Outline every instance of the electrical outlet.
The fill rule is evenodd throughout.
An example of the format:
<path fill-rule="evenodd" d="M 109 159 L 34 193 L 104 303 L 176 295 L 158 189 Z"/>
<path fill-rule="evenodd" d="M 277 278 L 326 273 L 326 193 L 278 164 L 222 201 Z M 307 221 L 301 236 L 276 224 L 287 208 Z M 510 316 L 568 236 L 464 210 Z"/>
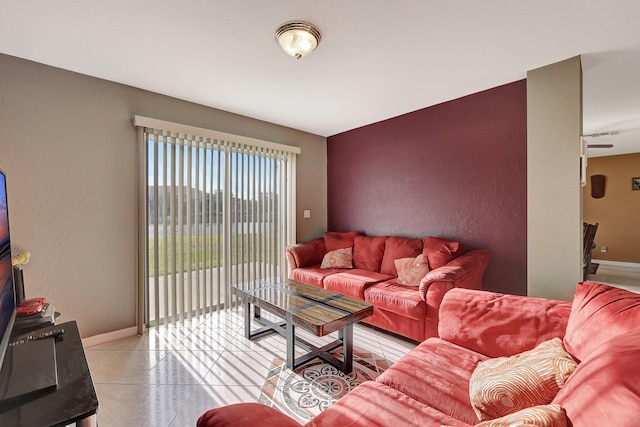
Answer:
<path fill-rule="evenodd" d="M 303 210 L 303 218 L 307 219 L 310 218 L 311 218 L 311 211 L 307 209 Z"/>
<path fill-rule="evenodd" d="M 602 246 L 600 249 L 601 254 L 602 253 L 606 253 L 608 249 L 606 246 Z"/>

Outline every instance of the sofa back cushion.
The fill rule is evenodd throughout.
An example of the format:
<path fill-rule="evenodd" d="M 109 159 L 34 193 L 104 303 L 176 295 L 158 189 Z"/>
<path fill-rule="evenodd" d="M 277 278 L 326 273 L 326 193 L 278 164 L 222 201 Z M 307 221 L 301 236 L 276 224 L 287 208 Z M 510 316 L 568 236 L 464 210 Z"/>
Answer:
<path fill-rule="evenodd" d="M 393 236 L 389 236 L 386 241 L 382 263 L 380 273 L 397 276 L 397 270 L 394 263 L 396 259 L 409 258 L 414 258 L 423 252 L 423 239 L 412 239 Z"/>
<path fill-rule="evenodd" d="M 357 231 L 352 231 L 350 232 L 325 232 L 323 235 L 325 246 L 327 252 L 339 249 L 348 248 L 354 246 L 354 238 L 361 233 Z"/>
<path fill-rule="evenodd" d="M 553 401 L 564 408 L 569 419 L 574 427 L 607 426 L 637 426 L 640 420 L 640 364 L 638 358 L 640 354 L 640 329 L 634 330 L 618 335 L 603 343 L 592 351 L 578 366 Z M 601 327 L 606 330 L 609 326 L 605 324 Z"/>
<path fill-rule="evenodd" d="M 427 256 L 431 270 L 444 266 L 452 260 L 465 253 L 466 249 L 461 243 L 439 238 L 428 236 L 430 237 L 425 238 L 423 245 L 423 253 Z"/>
<path fill-rule="evenodd" d="M 626 290 L 594 282 L 584 282 L 577 285 L 570 316 L 564 341 L 565 346 L 570 353 L 579 360 L 583 360 L 594 350 L 606 341 L 613 337 L 638 328 L 640 324 L 640 295 Z"/>
<path fill-rule="evenodd" d="M 373 237 L 363 236 L 355 236 L 354 241 L 353 266 L 356 269 L 361 269 L 376 272 L 380 272 L 385 246 L 386 236 Z"/>
<path fill-rule="evenodd" d="M 571 307 L 571 302 L 495 293 L 483 291 L 455 288 L 446 293 L 440 306 L 438 331 L 440 338 L 491 357 L 508 356 L 526 351 L 551 338 L 564 336 Z"/>

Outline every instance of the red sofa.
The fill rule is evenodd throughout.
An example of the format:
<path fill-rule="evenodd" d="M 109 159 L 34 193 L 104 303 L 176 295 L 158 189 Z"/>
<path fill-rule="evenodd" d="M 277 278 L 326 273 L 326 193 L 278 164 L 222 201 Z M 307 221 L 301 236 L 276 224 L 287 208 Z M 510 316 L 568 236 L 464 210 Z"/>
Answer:
<path fill-rule="evenodd" d="M 502 356 L 509 356 L 529 350 L 554 337 L 562 337 L 565 350 L 579 363 L 550 402 L 559 406 L 562 422 L 555 424 L 577 427 L 607 426 L 630 427 L 640 424 L 640 294 L 592 282 L 578 283 L 573 302 L 567 302 L 454 288 L 446 294 L 440 308 L 439 336 L 427 339 L 393 365 L 376 380 L 363 383 L 308 423 L 305 427 L 440 426 L 472 426 L 479 422 L 471 404 L 469 389 L 472 374 L 479 362 Z M 254 426 L 300 427 L 298 423 L 274 409 L 257 403 L 243 403 L 210 410 L 200 417 L 197 427 Z"/>
<path fill-rule="evenodd" d="M 294 280 L 331 290 L 369 302 L 374 305 L 374 314 L 363 321 L 417 341 L 437 335 L 439 306 L 445 293 L 453 288 L 481 289 L 483 276 L 490 260 L 490 253 L 485 250 L 466 251 L 465 247 L 460 243 L 438 238 L 412 239 L 393 236 L 370 237 L 354 232 L 326 232 L 323 237 L 288 247 L 286 252 L 289 268 L 288 277 Z M 407 286 L 398 283 L 398 274 L 394 263 L 396 259 L 414 257 L 422 253 L 427 257 L 430 270 L 417 286 Z M 326 253 L 340 248 L 353 248 L 353 269 L 320 268 Z"/>

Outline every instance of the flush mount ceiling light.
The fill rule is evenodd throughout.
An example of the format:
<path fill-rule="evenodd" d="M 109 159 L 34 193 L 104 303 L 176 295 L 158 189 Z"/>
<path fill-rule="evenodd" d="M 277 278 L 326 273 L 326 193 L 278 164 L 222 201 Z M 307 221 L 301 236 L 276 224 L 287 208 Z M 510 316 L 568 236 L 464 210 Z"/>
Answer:
<path fill-rule="evenodd" d="M 276 30 L 275 39 L 284 51 L 289 55 L 299 59 L 311 53 L 317 46 L 321 39 L 321 34 L 317 27 L 310 23 L 301 21 L 290 21 L 282 25 Z"/>

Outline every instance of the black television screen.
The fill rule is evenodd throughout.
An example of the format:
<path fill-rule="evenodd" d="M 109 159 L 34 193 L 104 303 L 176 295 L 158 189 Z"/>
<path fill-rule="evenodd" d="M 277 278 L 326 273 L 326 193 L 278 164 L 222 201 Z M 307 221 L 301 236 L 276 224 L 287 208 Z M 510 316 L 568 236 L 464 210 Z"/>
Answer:
<path fill-rule="evenodd" d="M 7 201 L 6 178 L 4 172 L 0 169 L 0 367 L 1 367 L 6 353 L 16 313 L 15 306 L 15 292 L 13 280 L 12 269 L 9 225 Z"/>

